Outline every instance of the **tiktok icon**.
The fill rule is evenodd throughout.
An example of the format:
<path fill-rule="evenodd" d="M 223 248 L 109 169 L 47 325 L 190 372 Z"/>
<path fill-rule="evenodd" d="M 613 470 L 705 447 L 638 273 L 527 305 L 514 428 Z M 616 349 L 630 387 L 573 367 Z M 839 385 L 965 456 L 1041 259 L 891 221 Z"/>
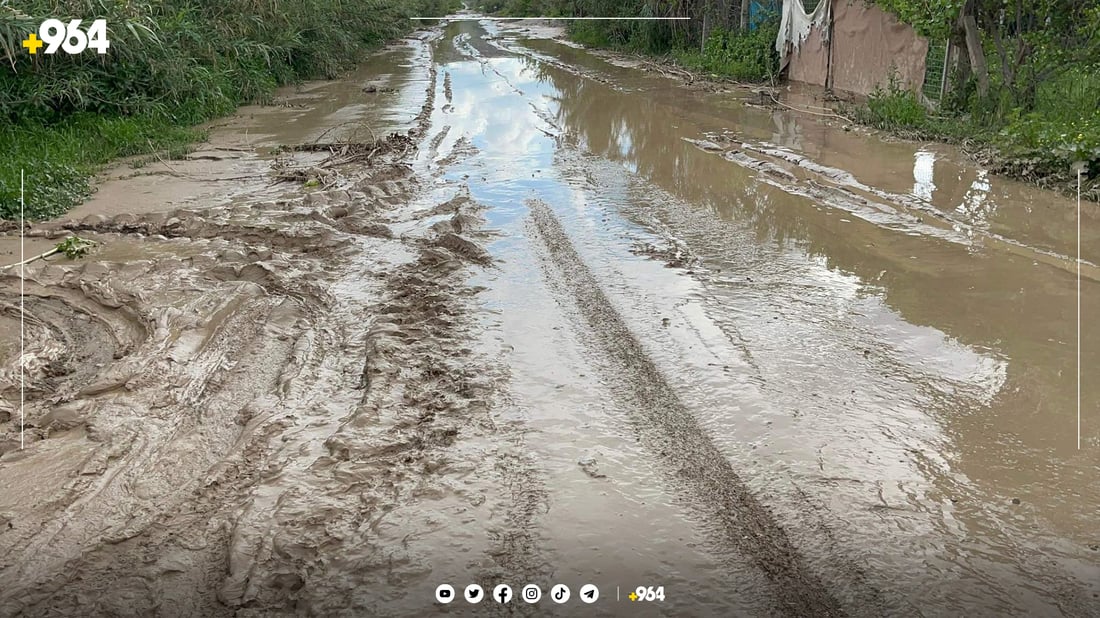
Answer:
<path fill-rule="evenodd" d="M 550 595 L 551 598 L 555 603 L 562 604 L 568 601 L 571 593 L 569 587 L 563 584 L 556 584 L 551 588 Z"/>

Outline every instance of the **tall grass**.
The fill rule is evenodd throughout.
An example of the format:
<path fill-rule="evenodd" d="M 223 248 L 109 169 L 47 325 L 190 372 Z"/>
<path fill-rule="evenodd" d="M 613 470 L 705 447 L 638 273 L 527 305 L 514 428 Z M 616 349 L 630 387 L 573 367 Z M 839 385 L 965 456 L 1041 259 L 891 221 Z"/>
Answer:
<path fill-rule="evenodd" d="M 86 176 L 111 158 L 179 145 L 197 136 L 184 128 L 230 112 L 245 102 L 269 100 L 276 86 L 303 79 L 338 76 L 361 60 L 364 53 L 407 31 L 415 23 L 407 18 L 414 15 L 444 14 L 454 8 L 449 0 L 21 0 L 0 0 L 0 162 L 0 217 L 11 218 L 17 210 L 19 168 L 34 171 L 34 190 L 28 193 L 28 210 L 34 217 L 52 216 L 78 202 L 87 192 Z M 79 56 L 27 54 L 20 43 L 44 18 L 107 20 L 111 47 L 105 57 L 89 51 Z"/>

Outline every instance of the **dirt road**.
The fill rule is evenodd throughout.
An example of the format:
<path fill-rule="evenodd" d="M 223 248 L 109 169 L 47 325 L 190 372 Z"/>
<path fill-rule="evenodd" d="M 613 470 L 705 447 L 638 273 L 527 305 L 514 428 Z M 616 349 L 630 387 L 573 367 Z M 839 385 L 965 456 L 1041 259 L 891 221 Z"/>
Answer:
<path fill-rule="evenodd" d="M 187 160 L 114 168 L 90 204 L 29 231 L 28 254 L 74 231 L 101 244 L 87 259 L 36 262 L 26 269 L 25 348 L 20 356 L 18 270 L 1 274 L 0 616 L 383 616 L 537 614 L 658 616 L 1100 615 L 1100 386 L 1084 380 L 1081 449 L 1076 442 L 1075 218 L 1072 201 L 984 174 L 946 147 L 884 141 L 829 119 L 754 105 L 750 93 L 686 85 L 553 39 L 554 30 L 460 19 L 391 47 L 344 81 L 306 84 L 272 107 L 243 109 Z M 541 584 L 542 603 L 435 604 L 437 584 Z M 1100 306 L 1100 211 L 1085 204 L 1082 308 L 1087 316 Z M 602 599 L 590 606 L 550 604 L 545 590 L 558 583 L 599 585 Z M 1082 331 L 1084 371 L 1100 362 L 1094 319 Z M 626 596 L 638 586 L 664 586 L 665 602 L 631 602 Z M 25 448 L 20 448 L 19 363 L 26 373 Z M 0 246 L 8 264 L 19 240 L 10 229 Z"/>

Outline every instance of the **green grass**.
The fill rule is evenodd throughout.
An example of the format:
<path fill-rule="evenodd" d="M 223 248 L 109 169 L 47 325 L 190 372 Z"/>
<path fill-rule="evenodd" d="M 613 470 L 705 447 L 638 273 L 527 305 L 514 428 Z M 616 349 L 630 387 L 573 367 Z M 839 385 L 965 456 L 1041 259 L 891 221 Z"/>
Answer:
<path fill-rule="evenodd" d="M 1100 98 L 1100 75 L 1085 69 L 1071 69 L 1039 86 L 1032 111 L 1006 107 L 996 95 L 981 101 L 971 90 L 962 89 L 939 113 L 932 113 L 919 101 L 915 93 L 901 87 L 895 79 L 873 92 L 865 103 L 845 110 L 856 122 L 912 138 L 969 143 L 984 148 L 986 162 L 996 171 L 1044 185 L 1074 186 L 1075 173 L 1071 169 L 1075 162 L 1085 162 L 1087 179 L 1082 193 L 1094 199 L 1100 195 L 1100 110 L 1096 103 Z"/>
<path fill-rule="evenodd" d="M 229 113 L 245 102 L 269 101 L 276 87 L 310 78 L 335 78 L 356 65 L 370 51 L 412 28 L 411 15 L 443 15 L 458 7 L 452 0 L 165 0 L 19 0 L 17 10 L 12 0 L 0 0 L 0 117 L 0 218 L 11 218 L 19 213 L 19 170 L 27 171 L 26 211 L 31 220 L 55 216 L 83 200 L 90 190 L 88 178 L 106 163 L 118 157 L 166 152 L 171 156 L 185 152 L 187 143 L 202 137 L 192 126 Z M 76 56 L 28 56 L 18 43 L 46 16 L 61 18 L 107 18 L 112 49 L 105 57 L 89 52 Z"/>
<path fill-rule="evenodd" d="M 865 104 L 847 110 L 858 122 L 884 130 L 899 132 L 911 131 L 917 133 L 934 133 L 939 127 L 914 92 L 901 86 L 896 74 L 892 74 L 888 84 L 878 86 L 869 96 Z"/>
<path fill-rule="evenodd" d="M 176 125 L 167 119 L 143 116 L 131 117 L 106 117 L 84 112 L 50 125 L 20 124 L 0 128 L 0 138 L 5 156 L 10 163 L 0 169 L 0 219 L 14 219 L 19 217 L 20 171 L 24 171 L 26 178 L 26 214 L 29 219 L 42 219 L 56 216 L 84 200 L 91 192 L 89 178 L 105 164 L 120 157 L 166 151 L 169 158 L 185 152 L 188 144 L 204 138 L 203 133 L 189 127 Z"/>

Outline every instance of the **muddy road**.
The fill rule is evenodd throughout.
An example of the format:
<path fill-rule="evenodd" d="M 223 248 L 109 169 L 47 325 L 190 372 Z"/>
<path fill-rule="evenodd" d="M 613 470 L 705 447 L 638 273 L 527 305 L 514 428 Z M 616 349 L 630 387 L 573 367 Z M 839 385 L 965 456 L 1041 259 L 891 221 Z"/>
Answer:
<path fill-rule="evenodd" d="M 949 147 L 886 141 L 820 117 L 757 106 L 751 93 L 682 83 L 556 40 L 554 30 L 458 19 L 384 50 L 345 81 L 304 84 L 271 107 L 242 109 L 186 160 L 113 168 L 92 201 L 61 219 L 29 229 L 28 254 L 73 232 L 101 243 L 86 259 L 37 262 L 26 268 L 25 348 L 19 353 L 19 271 L 1 272 L 0 616 L 376 616 L 577 614 L 580 603 L 551 604 L 545 592 L 554 583 L 599 585 L 602 598 L 582 611 L 596 615 L 795 616 L 1100 616 L 1100 386 L 1088 377 L 1100 363 L 1096 320 L 1084 321 L 1081 446 L 1077 448 L 1075 225 L 1073 201 L 982 173 Z M 542 585 L 542 603 L 435 604 L 436 585 Z M 1084 205 L 1082 309 L 1087 317 L 1100 308 L 1100 211 Z M 663 603 L 630 602 L 625 595 L 639 586 L 665 586 Z M 25 448 L 20 449 L 19 367 L 26 375 Z M 19 240 L 10 227 L 0 245 L 7 264 Z"/>

